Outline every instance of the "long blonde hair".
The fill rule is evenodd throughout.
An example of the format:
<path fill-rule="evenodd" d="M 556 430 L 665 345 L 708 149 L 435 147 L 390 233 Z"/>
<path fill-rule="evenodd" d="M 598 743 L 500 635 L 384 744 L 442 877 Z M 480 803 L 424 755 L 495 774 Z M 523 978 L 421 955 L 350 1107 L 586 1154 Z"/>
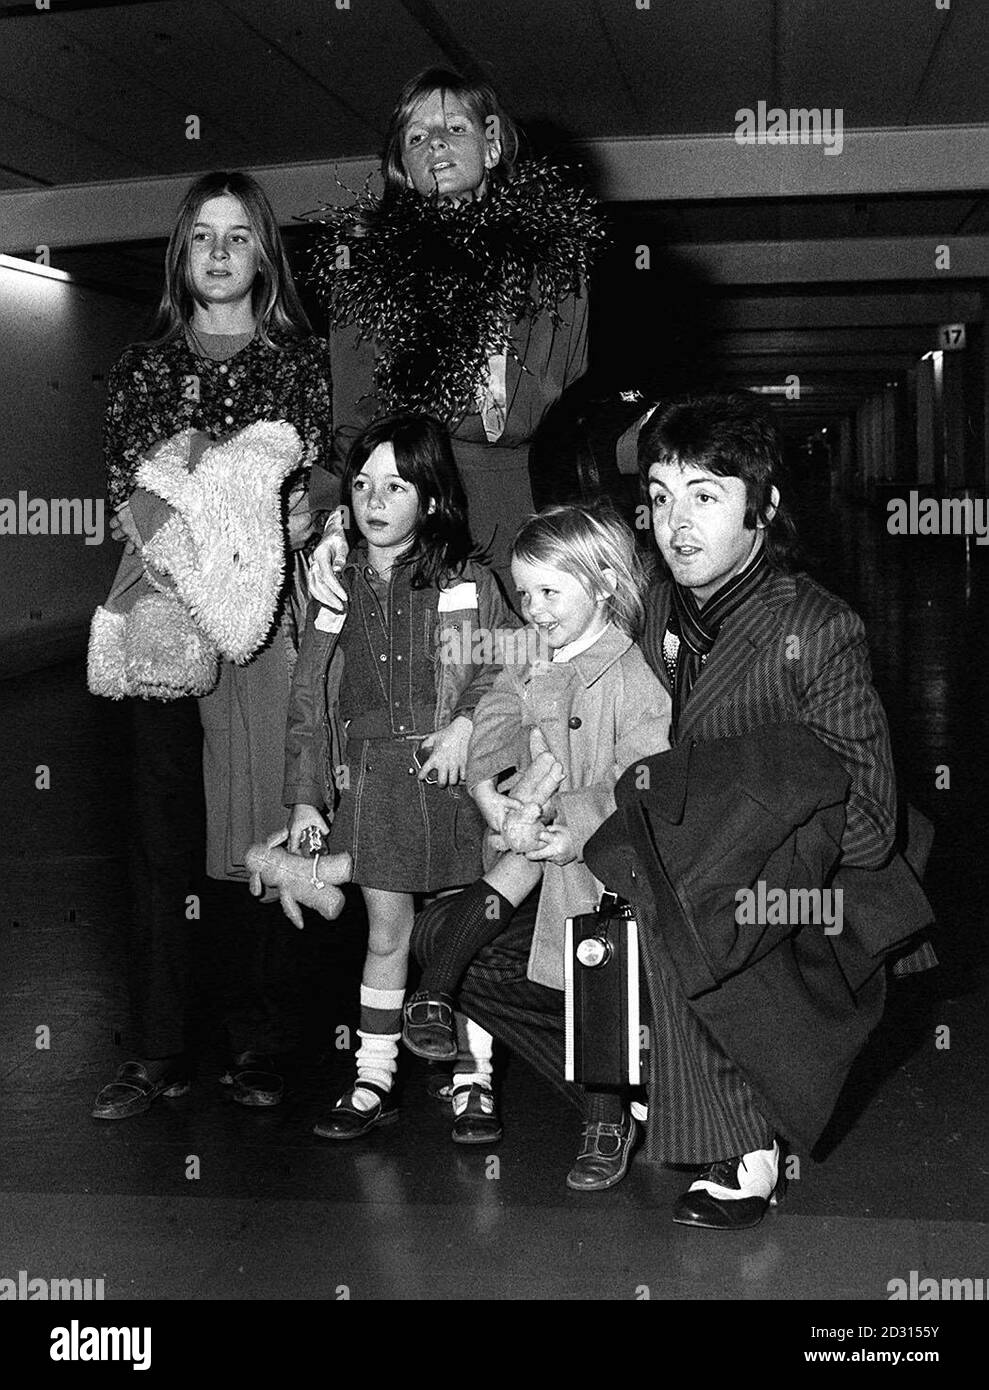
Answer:
<path fill-rule="evenodd" d="M 389 122 L 381 167 L 385 186 L 384 201 L 387 205 L 406 189 L 406 176 L 403 154 L 403 138 L 413 111 L 426 98 L 438 90 L 444 97 L 449 94 L 458 98 L 468 110 L 480 129 L 486 133 L 492 121 L 500 139 L 501 153 L 499 161 L 487 174 L 489 183 L 494 186 L 511 181 L 520 146 L 519 132 L 513 120 L 504 110 L 494 89 L 487 82 L 471 80 L 451 71 L 440 68 L 428 68 L 410 80 L 400 93 Z"/>
<path fill-rule="evenodd" d="M 259 266 L 252 292 L 252 307 L 258 327 L 258 335 L 267 346 L 278 346 L 270 341 L 269 331 L 273 329 L 294 339 L 310 336 L 311 326 L 299 299 L 273 209 L 261 185 L 249 174 L 239 171 L 215 171 L 198 177 L 184 195 L 166 252 L 164 286 L 149 340 L 163 343 L 179 335 L 192 318 L 196 301 L 189 277 L 189 257 L 192 235 L 200 210 L 208 200 L 228 193 L 241 202 L 259 250 Z"/>
<path fill-rule="evenodd" d="M 596 596 L 604 588 L 606 592 L 606 611 L 610 621 L 631 637 L 636 637 L 644 622 L 643 594 L 647 576 L 637 553 L 633 531 L 609 503 L 587 505 L 560 505 L 547 507 L 524 523 L 513 541 L 511 556 L 528 563 L 548 566 L 562 571 L 577 579 L 589 595 Z M 615 590 L 610 593 L 601 573 L 606 567 L 615 573 Z"/>

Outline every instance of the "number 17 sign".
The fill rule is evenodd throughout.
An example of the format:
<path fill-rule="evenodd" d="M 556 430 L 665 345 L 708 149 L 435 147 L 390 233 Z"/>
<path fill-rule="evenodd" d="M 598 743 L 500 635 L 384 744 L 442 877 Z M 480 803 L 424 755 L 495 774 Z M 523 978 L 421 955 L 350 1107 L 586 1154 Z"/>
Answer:
<path fill-rule="evenodd" d="M 947 351 L 963 350 L 966 345 L 966 325 L 957 323 L 940 325 L 938 329 L 938 348 Z"/>

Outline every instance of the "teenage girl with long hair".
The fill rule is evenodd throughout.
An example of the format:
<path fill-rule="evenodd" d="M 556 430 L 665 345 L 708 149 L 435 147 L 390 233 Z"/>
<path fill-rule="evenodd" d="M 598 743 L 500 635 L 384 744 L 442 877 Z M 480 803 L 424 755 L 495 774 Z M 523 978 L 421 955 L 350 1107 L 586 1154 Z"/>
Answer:
<path fill-rule="evenodd" d="M 167 703 L 132 699 L 132 830 L 129 859 L 135 902 L 129 942 L 132 1016 L 131 1058 L 97 1097 L 93 1117 L 110 1121 L 140 1114 L 160 1095 L 175 1096 L 188 1089 L 191 1067 L 187 1015 L 192 989 L 191 938 L 208 930 L 223 938 L 216 956 L 232 1060 L 225 1076 L 237 1102 L 267 1106 L 280 1100 L 282 1083 L 272 1055 L 293 1043 L 275 1009 L 266 971 L 271 908 L 222 883 L 201 904 L 204 848 L 211 878 L 247 882 L 244 855 L 251 842 L 266 837 L 281 813 L 281 757 L 271 749 L 270 730 L 284 724 L 293 651 L 292 591 L 302 574 L 301 561 L 289 568 L 280 621 L 266 647 L 244 668 L 225 661 L 216 690 L 198 702 L 190 696 Z M 164 285 L 151 340 L 128 347 L 110 373 L 104 439 L 109 492 L 117 537 L 139 547 L 141 538 L 130 504 L 139 461 L 160 443 L 189 428 L 216 442 L 262 420 L 288 421 L 298 432 L 304 448 L 299 472 L 286 484 L 285 545 L 297 556 L 311 529 L 304 493 L 328 462 L 332 427 L 327 343 L 313 337 L 296 292 L 272 208 L 262 188 L 248 173 L 219 171 L 197 178 L 182 200 L 166 252 Z"/>

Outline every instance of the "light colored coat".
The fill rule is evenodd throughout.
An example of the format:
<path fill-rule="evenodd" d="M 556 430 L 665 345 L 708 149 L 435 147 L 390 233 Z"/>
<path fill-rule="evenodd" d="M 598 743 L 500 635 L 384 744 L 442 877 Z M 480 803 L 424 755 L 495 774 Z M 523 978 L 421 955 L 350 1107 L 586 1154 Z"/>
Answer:
<path fill-rule="evenodd" d="M 527 976 L 535 982 L 562 991 L 565 918 L 595 910 L 603 887 L 583 862 L 583 844 L 615 809 L 614 786 L 621 773 L 638 759 L 669 749 L 671 698 L 630 638 L 611 626 L 591 647 L 562 663 L 538 661 L 522 667 L 505 667 L 477 706 L 468 756 L 467 784 L 470 789 L 502 772 L 513 759 L 521 765 L 527 761 L 529 731 L 537 726 L 566 774 L 558 794 L 558 820 L 570 828 L 577 850 L 578 860 L 562 867 L 546 862 Z"/>

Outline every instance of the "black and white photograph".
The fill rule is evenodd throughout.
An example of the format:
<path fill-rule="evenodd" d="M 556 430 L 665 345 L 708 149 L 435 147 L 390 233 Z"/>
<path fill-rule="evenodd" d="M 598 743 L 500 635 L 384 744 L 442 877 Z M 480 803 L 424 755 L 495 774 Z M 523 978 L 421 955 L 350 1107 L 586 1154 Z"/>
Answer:
<path fill-rule="evenodd" d="M 823 1361 L 962 1368 L 989 1279 L 989 946 L 989 7 L 966 0 L 0 0 L 0 1294 L 28 1376 L 64 1361 L 181 1376 L 195 1334 L 199 1369 L 306 1374 L 324 1356 L 291 1305 L 340 1304 L 325 1336 L 353 1327 L 345 1303 L 659 1302 L 678 1363 L 782 1372 Z"/>

